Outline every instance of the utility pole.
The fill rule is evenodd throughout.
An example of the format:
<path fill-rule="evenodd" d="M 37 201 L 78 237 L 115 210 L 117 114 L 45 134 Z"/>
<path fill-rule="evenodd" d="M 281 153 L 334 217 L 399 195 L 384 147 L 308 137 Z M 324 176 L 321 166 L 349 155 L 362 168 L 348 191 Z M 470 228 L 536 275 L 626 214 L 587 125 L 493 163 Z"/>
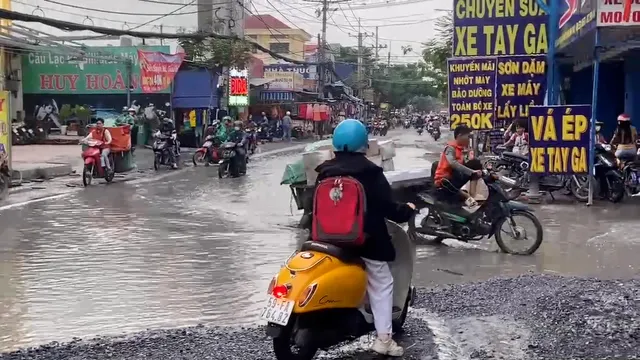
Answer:
<path fill-rule="evenodd" d="M 378 62 L 379 58 L 379 28 L 377 25 L 375 28 L 375 57 L 376 63 Z"/>
<path fill-rule="evenodd" d="M 319 72 L 319 78 L 320 98 L 324 99 L 325 76 L 326 72 L 325 68 L 326 66 L 326 40 L 327 18 L 328 4 L 328 0 L 322 0 L 322 24 L 321 41 L 318 54 Z"/>
<path fill-rule="evenodd" d="M 358 97 L 361 97 L 362 90 L 362 75 L 363 53 L 362 49 L 363 43 L 363 34 L 361 30 L 361 20 L 362 19 L 358 18 L 358 43 L 357 56 L 358 54 L 357 61 L 357 82 L 356 86 L 357 92 Z"/>

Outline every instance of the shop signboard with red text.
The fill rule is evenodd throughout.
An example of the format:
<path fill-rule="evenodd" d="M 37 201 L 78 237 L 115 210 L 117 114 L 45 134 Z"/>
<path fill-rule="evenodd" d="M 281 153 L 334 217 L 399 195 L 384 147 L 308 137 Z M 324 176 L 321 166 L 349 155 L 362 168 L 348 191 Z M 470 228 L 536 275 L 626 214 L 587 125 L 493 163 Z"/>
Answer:
<path fill-rule="evenodd" d="M 640 1 L 636 0 L 633 0 L 627 4 L 627 0 L 598 0 L 597 11 L 597 27 L 626 26 L 640 25 Z"/>

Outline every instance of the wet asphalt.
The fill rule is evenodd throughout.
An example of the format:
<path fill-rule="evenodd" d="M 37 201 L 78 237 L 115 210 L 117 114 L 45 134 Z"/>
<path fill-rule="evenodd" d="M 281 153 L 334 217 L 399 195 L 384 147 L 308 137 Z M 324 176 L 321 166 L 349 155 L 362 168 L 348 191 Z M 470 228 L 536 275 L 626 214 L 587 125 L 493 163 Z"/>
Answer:
<path fill-rule="evenodd" d="M 279 185 L 285 165 L 297 158 L 299 150 L 263 154 L 250 163 L 248 177 L 218 180 L 215 168 L 198 167 L 140 177 L 124 182 L 81 189 L 68 185 L 80 179 L 59 181 L 37 194 L 24 194 L 0 211 L 0 344 L 1 359 L 272 359 L 271 351 L 257 319 L 268 281 L 305 235 L 295 227 L 299 216 L 287 187 Z M 617 205 L 602 203 L 589 208 L 562 198 L 535 208 L 545 228 L 545 241 L 535 256 L 523 257 L 500 254 L 491 240 L 469 245 L 448 240 L 444 246 L 419 246 L 414 278 L 420 294 L 400 340 L 407 348 L 406 359 L 640 359 L 640 300 L 637 256 L 640 252 L 640 225 L 635 219 L 639 203 L 630 201 Z M 398 142 L 396 169 L 427 166 L 443 146 L 411 131 L 395 131 L 390 134 Z M 321 355 L 325 358 L 360 359 L 374 358 L 364 351 L 366 339 Z"/>

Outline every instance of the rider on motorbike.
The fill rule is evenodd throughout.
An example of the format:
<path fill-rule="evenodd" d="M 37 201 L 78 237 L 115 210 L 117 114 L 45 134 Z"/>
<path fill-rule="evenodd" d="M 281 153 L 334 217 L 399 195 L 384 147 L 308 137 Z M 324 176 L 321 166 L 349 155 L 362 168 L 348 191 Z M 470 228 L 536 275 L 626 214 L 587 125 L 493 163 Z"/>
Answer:
<path fill-rule="evenodd" d="M 625 114 L 622 114 L 617 117 L 618 124 L 610 144 L 616 148 L 615 156 L 619 158 L 635 158 L 637 149 L 636 150 L 637 131 L 635 127 L 631 125 L 631 119 L 629 115 Z"/>
<path fill-rule="evenodd" d="M 172 119 L 168 118 L 164 118 L 160 124 L 158 130 L 162 135 L 168 138 L 167 141 L 173 152 L 173 163 L 171 164 L 173 168 L 177 168 L 176 157 L 179 153 L 177 138 L 175 140 L 174 136 L 176 129 Z"/>
<path fill-rule="evenodd" d="M 600 121 L 596 121 L 595 126 L 596 124 L 596 129 L 595 127 L 596 133 L 596 143 L 601 144 L 607 144 L 606 138 L 604 136 L 601 132 L 602 128 L 602 126 L 604 123 Z"/>
<path fill-rule="evenodd" d="M 247 145 L 247 138 L 246 134 L 243 129 L 243 122 L 238 120 L 234 122 L 233 127 L 231 131 L 228 135 L 227 141 L 232 142 L 236 144 L 236 158 L 233 160 L 237 161 L 238 169 L 241 169 L 241 172 L 245 172 L 246 167 Z"/>
<path fill-rule="evenodd" d="M 315 169 L 319 173 L 317 183 L 326 178 L 338 176 L 351 176 L 360 182 L 364 189 L 367 205 L 364 222 L 365 244 L 356 250 L 365 263 L 368 278 L 367 291 L 373 315 L 377 338 L 371 349 L 380 354 L 392 356 L 402 356 L 404 351 L 391 337 L 392 331 L 393 279 L 388 263 L 395 260 L 395 251 L 385 223 L 385 218 L 400 223 L 407 222 L 413 213 L 416 205 L 393 202 L 390 185 L 383 173 L 383 169 L 370 161 L 365 155 L 368 147 L 367 131 L 362 123 L 354 119 L 346 119 L 336 127 L 332 141 L 335 152 L 335 158 L 324 162 Z"/>
<path fill-rule="evenodd" d="M 460 200 L 464 200 L 464 204 L 469 212 L 473 212 L 478 209 L 478 205 L 474 198 L 476 194 L 477 181 L 482 175 L 482 165 L 479 160 L 473 159 L 473 155 L 468 147 L 472 131 L 467 125 L 460 125 L 454 129 L 454 140 L 448 143 L 441 155 L 440 159 L 437 163 L 434 176 L 434 183 L 437 188 L 437 196 L 441 201 L 449 203 L 460 203 Z M 460 190 L 469 181 L 469 192 Z"/>
<path fill-rule="evenodd" d="M 222 120 L 222 125 L 218 127 L 218 130 L 216 136 L 221 142 L 226 142 L 230 133 L 232 129 L 232 120 L 230 116 L 225 116 Z"/>
<path fill-rule="evenodd" d="M 112 170 L 111 169 L 111 165 L 109 159 L 110 149 L 110 145 L 112 141 L 112 137 L 108 129 L 104 128 L 104 121 L 102 118 L 98 118 L 95 125 L 91 131 L 81 142 L 85 142 L 91 140 L 98 141 L 102 142 L 101 149 L 101 166 L 108 171 Z"/>

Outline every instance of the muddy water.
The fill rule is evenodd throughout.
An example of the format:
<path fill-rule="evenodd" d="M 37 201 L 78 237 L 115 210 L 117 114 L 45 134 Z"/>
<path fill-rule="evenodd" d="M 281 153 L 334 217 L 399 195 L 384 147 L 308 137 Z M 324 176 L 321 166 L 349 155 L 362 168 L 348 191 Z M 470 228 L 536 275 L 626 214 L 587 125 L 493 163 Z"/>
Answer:
<path fill-rule="evenodd" d="M 69 341 L 73 336 L 83 337 L 99 334 L 117 334 L 155 328 L 179 327 L 201 323 L 213 325 L 255 325 L 267 284 L 284 259 L 294 250 L 303 235 L 294 227 L 299 217 L 287 187 L 279 186 L 284 165 L 293 160 L 295 155 L 280 155 L 255 161 L 246 178 L 218 180 L 215 168 L 196 168 L 155 182 L 94 187 L 58 198 L 3 212 L 0 221 L 0 345 L 0 351 L 52 341 Z M 635 271 L 633 252 L 640 248 L 640 239 L 633 240 L 633 228 L 611 222 L 631 210 L 591 209 L 567 205 L 543 207 L 539 211 L 547 229 L 546 242 L 534 257 L 511 257 L 491 252 L 491 242 L 479 244 L 478 249 L 466 249 L 454 244 L 450 247 L 420 247 L 416 278 L 418 285 L 477 279 L 500 274 L 515 274 L 530 271 L 606 275 L 628 274 Z M 396 168 L 428 166 L 423 150 L 408 147 L 398 149 Z"/>

